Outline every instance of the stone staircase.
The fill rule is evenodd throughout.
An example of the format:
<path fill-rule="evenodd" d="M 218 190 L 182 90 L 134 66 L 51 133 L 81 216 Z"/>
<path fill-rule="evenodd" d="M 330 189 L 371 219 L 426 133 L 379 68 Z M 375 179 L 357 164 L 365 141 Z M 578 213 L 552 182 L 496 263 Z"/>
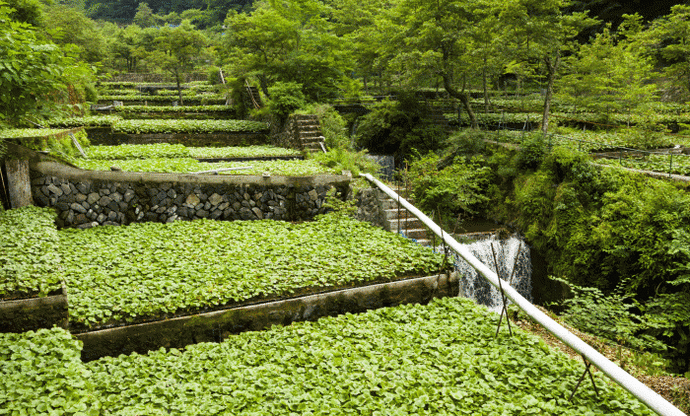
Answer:
<path fill-rule="evenodd" d="M 382 192 L 379 192 L 379 200 L 383 213 L 385 219 L 384 228 L 392 232 L 403 234 L 405 237 L 416 240 L 419 244 L 428 246 L 432 244 L 432 238 L 431 233 L 422 222 L 401 205 L 399 206 L 397 201 L 392 199 Z M 405 196 L 405 190 L 392 189 L 403 198 L 412 203 L 409 198 Z"/>
<path fill-rule="evenodd" d="M 319 121 L 317 115 L 296 115 L 295 118 L 296 127 L 295 132 L 296 137 L 301 149 L 312 153 L 319 152 L 326 152 L 325 139 L 321 131 Z"/>

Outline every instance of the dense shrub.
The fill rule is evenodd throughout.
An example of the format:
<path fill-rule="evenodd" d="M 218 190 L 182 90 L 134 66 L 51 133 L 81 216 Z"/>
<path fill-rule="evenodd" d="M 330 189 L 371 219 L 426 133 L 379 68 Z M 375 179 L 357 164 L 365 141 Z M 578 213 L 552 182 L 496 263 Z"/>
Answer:
<path fill-rule="evenodd" d="M 440 149 L 447 135 L 443 128 L 433 123 L 431 119 L 428 107 L 410 94 L 401 94 L 396 102 L 386 101 L 374 105 L 371 112 L 363 117 L 357 129 L 357 144 L 368 149 L 371 153 L 393 155 L 400 159 L 409 158 L 413 153 L 413 149 L 422 154 Z"/>

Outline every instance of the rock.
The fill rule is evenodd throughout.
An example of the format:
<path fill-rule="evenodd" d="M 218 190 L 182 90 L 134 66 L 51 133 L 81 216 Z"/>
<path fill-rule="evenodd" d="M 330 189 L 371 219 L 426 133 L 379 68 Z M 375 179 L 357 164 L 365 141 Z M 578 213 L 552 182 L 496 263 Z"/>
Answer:
<path fill-rule="evenodd" d="M 113 201 L 107 196 L 102 196 L 98 202 L 98 204 L 101 206 L 107 206 Z"/>
<path fill-rule="evenodd" d="M 121 172 L 122 170 L 123 169 L 118 166 L 112 166 L 111 165 L 110 170 L 116 172 Z"/>
<path fill-rule="evenodd" d="M 94 221 L 95 222 L 89 222 L 81 224 L 76 226 L 76 228 L 81 229 L 87 229 L 92 228 L 99 225 L 99 223 Z"/>
<path fill-rule="evenodd" d="M 108 195 L 110 194 L 110 190 L 106 188 L 103 188 L 99 190 L 99 195 L 101 196 Z"/>
<path fill-rule="evenodd" d="M 91 193 L 89 193 L 87 197 L 87 201 L 89 204 L 93 204 L 97 202 L 100 198 L 100 197 L 97 193 L 93 192 Z"/>
<path fill-rule="evenodd" d="M 134 198 L 135 194 L 132 190 L 127 190 L 124 194 L 123 199 L 124 197 L 124 201 L 128 203 Z"/>
<path fill-rule="evenodd" d="M 48 195 L 52 194 L 58 197 L 63 195 L 63 190 L 51 183 L 45 187 L 47 192 L 44 191 L 45 194 Z"/>
<path fill-rule="evenodd" d="M 118 217 L 118 214 L 114 211 L 110 211 L 107 216 L 108 220 L 113 222 L 117 221 Z"/>
<path fill-rule="evenodd" d="M 209 212 L 205 210 L 201 209 L 196 212 L 196 216 L 197 216 L 200 218 L 206 218 L 209 216 Z"/>
<path fill-rule="evenodd" d="M 96 220 L 98 222 L 102 224 L 106 221 L 107 217 L 106 215 L 101 213 L 102 214 L 99 214 Z"/>
<path fill-rule="evenodd" d="M 81 193 L 80 193 L 76 195 L 75 200 L 77 203 L 81 203 L 82 202 L 87 201 L 87 197 L 85 194 Z"/>
<path fill-rule="evenodd" d="M 175 199 L 177 196 L 177 194 L 175 190 L 173 189 L 169 189 L 167 192 L 167 196 L 172 199 Z"/>
<path fill-rule="evenodd" d="M 80 182 L 76 184 L 76 187 L 80 193 L 85 195 L 89 192 L 89 188 L 91 188 L 86 184 L 82 182 Z"/>
<path fill-rule="evenodd" d="M 218 209 L 222 211 L 225 211 L 230 205 L 230 203 L 228 202 L 224 202 L 218 206 Z"/>
<path fill-rule="evenodd" d="M 219 209 L 217 209 L 212 212 L 211 213 L 209 216 L 210 219 L 214 219 L 215 220 L 221 217 L 223 213 L 223 211 Z"/>
<path fill-rule="evenodd" d="M 189 205 L 195 206 L 201 202 L 201 200 L 196 196 L 197 195 L 192 193 L 186 198 L 185 203 Z"/>
<path fill-rule="evenodd" d="M 260 219 L 263 219 L 263 215 L 262 211 L 258 208 L 254 207 L 252 210 L 256 216 L 257 217 Z"/>
<path fill-rule="evenodd" d="M 214 193 L 209 197 L 208 201 L 212 206 L 216 206 L 220 204 L 223 200 L 222 196 L 216 193 Z"/>
<path fill-rule="evenodd" d="M 85 214 L 87 211 L 82 205 L 75 202 L 70 205 L 70 209 L 76 212 L 83 214 Z"/>
<path fill-rule="evenodd" d="M 114 201 L 119 203 L 119 202 L 123 200 L 123 195 L 118 192 L 114 192 L 116 193 L 111 193 L 110 198 Z"/>
<path fill-rule="evenodd" d="M 60 185 L 60 188 L 65 195 L 70 195 L 72 192 L 72 190 L 68 183 L 64 183 Z"/>

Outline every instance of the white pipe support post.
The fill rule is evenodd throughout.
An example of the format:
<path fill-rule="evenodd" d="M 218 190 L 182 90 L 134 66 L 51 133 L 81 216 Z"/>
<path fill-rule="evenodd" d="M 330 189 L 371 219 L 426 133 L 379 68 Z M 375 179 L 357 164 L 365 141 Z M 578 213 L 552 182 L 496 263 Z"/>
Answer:
<path fill-rule="evenodd" d="M 502 285 L 505 295 L 527 314 L 560 340 L 583 356 L 605 374 L 658 414 L 664 416 L 686 416 L 686 415 L 654 391 L 609 360 L 607 358 L 549 317 L 522 296 L 504 280 Z M 475 257 L 467 248 L 460 244 L 424 214 L 406 200 L 400 197 L 388 187 L 369 174 L 360 174 L 392 198 L 396 200 L 418 218 L 495 287 L 499 288 L 498 275 Z"/>

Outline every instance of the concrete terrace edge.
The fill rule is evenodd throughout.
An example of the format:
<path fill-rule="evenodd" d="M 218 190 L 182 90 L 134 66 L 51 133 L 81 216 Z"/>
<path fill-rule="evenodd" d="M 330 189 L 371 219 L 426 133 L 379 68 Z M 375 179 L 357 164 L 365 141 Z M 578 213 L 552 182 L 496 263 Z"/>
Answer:
<path fill-rule="evenodd" d="M 259 175 L 221 175 L 199 174 L 155 173 L 128 172 L 118 171 L 95 171 L 85 170 L 50 161 L 32 161 L 31 169 L 43 174 L 79 181 L 86 180 L 97 180 L 115 182 L 183 183 L 221 185 L 221 184 L 242 185 L 277 186 L 284 185 L 288 186 L 349 185 L 351 176 L 328 174 L 298 177 L 273 175 L 266 177 Z"/>
<path fill-rule="evenodd" d="M 219 342 L 231 335 L 247 331 L 262 330 L 275 325 L 288 325 L 294 322 L 310 320 L 347 313 L 359 313 L 372 309 L 414 303 L 426 304 L 435 298 L 457 296 L 459 289 L 458 275 L 440 274 L 327 292 L 243 306 L 165 320 L 75 334 L 73 336 L 83 342 L 82 360 L 86 362 L 106 356 L 117 356 L 121 354 L 140 353 L 166 348 L 180 348 L 201 342 Z"/>

